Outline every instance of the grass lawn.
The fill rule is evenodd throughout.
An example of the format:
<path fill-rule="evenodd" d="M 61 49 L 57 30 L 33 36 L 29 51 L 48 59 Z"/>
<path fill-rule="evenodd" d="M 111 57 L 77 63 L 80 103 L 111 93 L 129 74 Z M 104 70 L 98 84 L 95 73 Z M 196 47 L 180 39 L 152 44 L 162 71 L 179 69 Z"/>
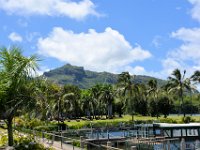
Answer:
<path fill-rule="evenodd" d="M 126 115 L 122 117 L 124 118 L 118 118 L 102 120 L 95 120 L 91 121 L 83 120 L 75 121 L 77 120 L 71 120 L 70 122 L 66 121 L 65 122 L 69 128 L 80 129 L 78 128 L 87 127 L 91 127 L 91 125 L 94 126 L 98 127 L 99 126 L 103 127 L 111 125 L 119 125 L 120 122 L 128 123 L 129 122 L 133 119 L 132 118 L 130 115 Z M 156 121 L 163 122 L 168 122 L 172 121 L 174 122 L 181 123 L 182 121 L 183 116 L 182 115 L 178 116 L 179 115 L 168 116 L 166 120 L 163 116 L 162 116 L 157 119 L 156 117 L 146 116 L 142 116 L 136 115 L 135 117 L 134 115 L 134 120 L 137 121 L 143 121 L 145 124 L 145 121 L 149 122 L 150 121 L 154 122 L 152 121 L 158 122 Z M 192 116 L 192 119 L 195 119 L 195 122 L 200 122 L 200 116 Z"/>

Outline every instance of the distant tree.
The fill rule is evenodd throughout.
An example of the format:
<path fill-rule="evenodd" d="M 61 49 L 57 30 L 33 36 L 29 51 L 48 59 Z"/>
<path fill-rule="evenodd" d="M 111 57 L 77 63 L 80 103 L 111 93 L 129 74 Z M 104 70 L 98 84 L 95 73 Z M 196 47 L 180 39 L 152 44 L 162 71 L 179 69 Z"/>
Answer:
<path fill-rule="evenodd" d="M 118 91 L 117 89 L 119 95 L 121 95 L 118 97 L 122 98 L 123 106 L 123 110 L 125 111 L 127 107 L 126 107 L 128 103 L 128 100 L 130 100 L 130 95 L 131 97 L 133 90 L 132 92 L 132 88 L 131 75 L 128 73 L 130 72 L 121 72 L 123 73 L 119 74 L 117 86 L 118 87 Z"/>
<path fill-rule="evenodd" d="M 177 92 L 180 98 L 180 103 L 181 101 L 180 107 L 181 105 L 181 110 L 183 113 L 185 118 L 185 113 L 183 109 L 184 99 L 184 90 L 187 89 L 185 90 L 190 90 L 191 88 L 187 78 L 185 78 L 186 71 L 185 69 L 182 75 L 181 72 L 179 69 L 175 69 L 172 73 L 172 76 L 169 76 L 168 79 L 168 85 L 167 85 L 169 92 Z"/>
<path fill-rule="evenodd" d="M 200 83 L 200 71 L 198 70 L 196 71 L 195 71 L 193 75 L 191 77 L 192 81 L 197 82 L 195 83 Z"/>
<path fill-rule="evenodd" d="M 164 115 L 165 118 L 169 115 L 170 111 L 173 107 L 172 101 L 166 96 L 162 96 L 160 97 L 159 97 L 157 106 L 158 108 L 158 112 L 159 112 Z"/>
<path fill-rule="evenodd" d="M 73 93 L 73 97 L 71 94 L 70 101 L 72 109 L 72 112 L 75 118 L 80 117 L 81 106 L 80 103 L 81 95 L 81 91 L 79 87 L 74 85 L 65 85 L 63 89 L 63 91 L 61 95 L 70 94 L 68 93 Z"/>
<path fill-rule="evenodd" d="M 151 80 L 149 80 L 148 85 L 149 86 L 148 93 L 149 96 L 152 96 L 152 100 L 154 101 L 151 101 L 150 105 L 152 109 L 151 109 L 152 111 L 152 113 L 151 111 L 152 115 L 156 115 L 158 119 L 159 114 L 158 107 L 158 99 L 159 89 L 157 84 L 157 80 L 153 79 Z"/>
<path fill-rule="evenodd" d="M 81 95 L 81 106 L 83 113 L 84 111 L 86 115 L 89 119 L 93 119 L 90 117 L 95 114 L 93 114 L 94 110 L 94 105 L 95 105 L 93 100 L 92 98 L 91 91 L 89 90 L 82 90 Z"/>
<path fill-rule="evenodd" d="M 108 84 L 104 85 L 103 86 L 101 90 L 100 98 L 104 101 L 107 107 L 107 114 L 108 118 L 112 118 L 113 116 L 113 105 L 115 93 L 114 93 L 112 85 L 106 85 Z"/>
<path fill-rule="evenodd" d="M 145 85 L 143 84 L 136 84 L 135 87 L 136 97 L 134 98 L 136 98 L 134 102 L 134 104 L 135 112 L 140 114 L 143 115 L 147 115 L 148 113 L 148 108 L 147 93 L 147 89 Z"/>
<path fill-rule="evenodd" d="M 100 115 L 103 110 L 101 109 L 103 109 L 102 104 L 103 103 L 100 98 L 102 87 L 104 85 L 98 84 L 97 84 L 91 88 L 90 89 L 92 99 L 93 105 L 94 103 L 93 108 L 93 112 L 94 110 L 93 114 L 93 118 L 96 118 L 97 120 L 97 115 Z"/>

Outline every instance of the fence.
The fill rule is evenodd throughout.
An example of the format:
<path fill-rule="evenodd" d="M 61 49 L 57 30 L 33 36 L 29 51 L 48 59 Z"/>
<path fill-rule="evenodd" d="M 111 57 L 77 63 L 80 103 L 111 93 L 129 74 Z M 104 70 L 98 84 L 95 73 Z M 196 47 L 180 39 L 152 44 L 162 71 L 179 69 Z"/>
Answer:
<path fill-rule="evenodd" d="M 82 150 L 84 149 L 91 150 L 95 149 L 100 150 L 122 150 L 124 149 L 117 148 L 112 146 L 112 144 L 109 140 L 106 144 L 97 144 L 87 141 L 85 137 L 82 136 L 74 138 L 65 137 L 63 132 L 51 132 L 53 133 L 37 131 L 35 130 L 23 129 L 23 131 L 24 133 L 20 132 L 23 134 L 28 134 L 31 136 L 33 136 L 34 140 L 40 143 L 41 143 L 47 147 L 52 147 L 56 149 L 71 150 Z"/>

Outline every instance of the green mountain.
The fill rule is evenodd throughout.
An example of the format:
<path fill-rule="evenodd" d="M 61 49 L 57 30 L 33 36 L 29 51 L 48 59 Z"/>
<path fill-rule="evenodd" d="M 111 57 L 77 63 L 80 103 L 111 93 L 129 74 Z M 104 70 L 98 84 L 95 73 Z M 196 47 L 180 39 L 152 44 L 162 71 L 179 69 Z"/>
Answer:
<path fill-rule="evenodd" d="M 85 71 L 83 67 L 73 66 L 69 64 L 67 64 L 63 66 L 47 72 L 44 72 L 43 76 L 47 78 L 49 80 L 56 83 L 63 85 L 67 84 L 71 84 L 79 86 L 79 87 L 84 89 L 89 88 L 93 86 L 98 83 L 106 83 L 113 84 L 117 83 L 118 78 L 118 74 L 115 74 L 107 72 L 97 72 L 86 70 Z M 137 75 L 137 76 L 132 77 L 133 82 L 138 83 L 142 83 L 146 84 L 150 79 L 155 79 L 158 81 L 158 85 L 160 85 L 160 86 L 166 83 L 166 81 L 152 77 L 148 76 Z"/>

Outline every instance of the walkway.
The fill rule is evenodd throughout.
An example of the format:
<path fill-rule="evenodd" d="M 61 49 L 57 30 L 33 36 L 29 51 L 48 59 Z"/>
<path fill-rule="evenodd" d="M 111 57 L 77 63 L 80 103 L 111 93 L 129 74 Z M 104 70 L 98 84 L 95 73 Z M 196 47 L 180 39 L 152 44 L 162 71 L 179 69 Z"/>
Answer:
<path fill-rule="evenodd" d="M 46 139 L 39 138 L 39 140 L 37 137 L 37 141 L 42 144 L 46 147 L 51 147 L 55 149 L 56 150 L 81 150 L 81 148 L 74 146 L 70 144 L 62 143 L 62 147 L 61 145 L 61 142 L 59 141 L 54 141 L 52 145 L 52 141 L 50 141 Z"/>

